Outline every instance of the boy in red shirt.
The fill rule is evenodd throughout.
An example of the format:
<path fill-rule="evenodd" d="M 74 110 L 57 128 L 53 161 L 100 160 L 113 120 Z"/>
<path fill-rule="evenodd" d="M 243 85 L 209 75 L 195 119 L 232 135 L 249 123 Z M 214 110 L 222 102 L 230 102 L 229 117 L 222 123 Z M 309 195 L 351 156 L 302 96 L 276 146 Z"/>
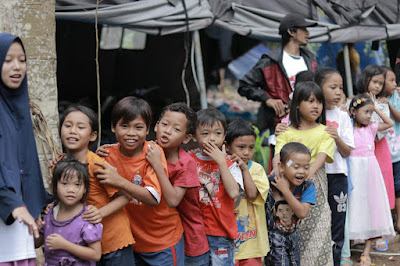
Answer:
<path fill-rule="evenodd" d="M 204 109 L 197 112 L 197 120 L 195 140 L 200 144 L 201 152 L 191 155 L 196 161 L 199 180 L 202 186 L 199 190 L 200 200 L 200 206 L 203 214 L 206 232 L 210 248 L 211 265 L 234 265 L 234 251 L 233 242 L 236 237 L 238 232 L 234 212 L 234 200 L 239 194 L 239 184 L 243 189 L 243 182 L 242 173 L 239 167 L 233 162 L 228 159 L 225 150 L 224 141 L 226 133 L 226 120 L 224 115 L 217 109 Z"/>
<path fill-rule="evenodd" d="M 112 129 L 119 143 L 108 147 L 108 154 L 105 159 L 110 164 L 117 168 L 107 167 L 96 177 L 102 179 L 101 183 L 108 184 L 123 190 L 134 198 L 125 208 L 130 220 L 132 232 L 136 242 L 133 246 L 136 265 L 183 265 L 184 258 L 183 229 L 179 214 L 175 208 L 170 208 L 162 196 L 161 186 L 156 174 L 151 165 L 146 159 L 146 154 L 151 146 L 155 149 L 160 149 L 162 159 L 158 162 L 167 176 L 167 163 L 162 149 L 156 144 L 148 142 L 145 139 L 149 131 L 152 115 L 151 109 L 147 102 L 141 99 L 130 96 L 119 101 L 114 108 L 111 115 Z"/>
<path fill-rule="evenodd" d="M 150 146 L 146 158 L 151 164 L 156 172 L 162 188 L 163 197 L 167 203 L 169 207 L 177 209 L 181 218 L 184 230 L 185 262 L 185 266 L 191 265 L 202 266 L 209 266 L 209 248 L 204 226 L 204 222 L 200 206 L 198 188 L 200 185 L 196 167 L 196 163 L 193 158 L 186 153 L 180 146 L 182 143 L 187 144 L 191 139 L 195 129 L 197 116 L 195 112 L 184 103 L 174 103 L 165 107 L 155 127 L 157 142 L 163 149 L 167 160 L 169 177 L 165 173 L 162 167 L 159 163 L 161 159 L 161 154 L 160 149 Z"/>

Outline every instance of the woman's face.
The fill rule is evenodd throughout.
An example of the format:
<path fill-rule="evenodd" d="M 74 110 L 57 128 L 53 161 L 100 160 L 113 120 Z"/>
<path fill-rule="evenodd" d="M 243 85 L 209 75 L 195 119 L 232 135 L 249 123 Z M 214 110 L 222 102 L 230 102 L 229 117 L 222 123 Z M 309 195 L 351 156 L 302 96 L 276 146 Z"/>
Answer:
<path fill-rule="evenodd" d="M 13 42 L 10 47 L 5 57 L 1 72 L 1 77 L 3 82 L 5 86 L 11 89 L 15 89 L 19 88 L 21 84 L 25 77 L 27 69 L 26 61 L 26 57 L 22 45 L 18 42 Z"/>

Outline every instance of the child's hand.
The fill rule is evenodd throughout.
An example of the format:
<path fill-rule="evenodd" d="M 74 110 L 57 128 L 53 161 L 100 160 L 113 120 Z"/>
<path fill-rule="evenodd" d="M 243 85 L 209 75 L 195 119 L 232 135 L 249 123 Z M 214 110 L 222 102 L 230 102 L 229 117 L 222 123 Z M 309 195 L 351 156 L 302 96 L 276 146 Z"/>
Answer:
<path fill-rule="evenodd" d="M 159 147 L 158 147 L 154 145 L 149 145 L 146 155 L 146 160 L 154 167 L 158 163 L 160 163 L 162 159 L 162 155 Z"/>
<path fill-rule="evenodd" d="M 120 176 L 116 170 L 116 169 L 106 162 L 101 162 L 97 161 L 93 163 L 100 166 L 104 168 L 102 169 L 98 169 L 94 170 L 94 173 L 99 180 L 100 178 L 100 183 L 103 184 L 110 185 L 115 187 L 119 187 L 120 180 L 124 178 Z"/>
<path fill-rule="evenodd" d="M 376 95 L 369 92 L 367 92 L 366 95 L 370 97 L 373 102 L 375 103 L 376 99 Z"/>
<path fill-rule="evenodd" d="M 43 228 L 43 227 L 45 223 L 42 219 L 40 215 L 39 218 L 35 221 L 39 231 L 41 228 Z"/>
<path fill-rule="evenodd" d="M 388 98 L 384 97 L 380 97 L 378 100 L 378 102 L 383 103 L 388 103 L 388 101 L 389 103 Z"/>
<path fill-rule="evenodd" d="M 45 208 L 43 212 L 44 214 L 48 214 L 50 210 L 50 208 L 54 206 L 55 204 L 56 203 L 52 202 L 48 204 Z"/>
<path fill-rule="evenodd" d="M 108 156 L 109 152 L 108 147 L 111 147 L 111 144 L 105 144 L 101 146 L 96 150 L 96 154 L 101 157 L 104 158 Z"/>
<path fill-rule="evenodd" d="M 275 182 L 271 182 L 271 184 L 279 190 L 283 195 L 284 193 L 285 192 L 290 192 L 290 184 L 286 177 L 280 176 L 275 175 Z"/>
<path fill-rule="evenodd" d="M 64 243 L 68 240 L 66 240 L 60 235 L 56 233 L 54 233 L 50 235 L 46 238 L 46 244 L 50 250 L 63 249 Z"/>
<path fill-rule="evenodd" d="M 284 132 L 288 129 L 288 125 L 284 123 L 278 123 L 275 129 L 275 135 L 278 136 Z"/>
<path fill-rule="evenodd" d="M 28 226 L 29 234 L 33 234 L 35 238 L 39 238 L 39 233 L 38 228 L 36 222 L 25 206 L 20 206 L 22 207 L 18 207 L 13 210 L 12 213 L 13 218 L 19 222 L 23 222 L 24 223 Z"/>
<path fill-rule="evenodd" d="M 237 163 L 237 164 L 240 168 L 243 171 L 247 169 L 248 169 L 248 167 L 246 163 L 237 155 L 236 154 L 233 154 L 230 156 L 230 160 Z"/>
<path fill-rule="evenodd" d="M 222 151 L 217 147 L 215 143 L 211 142 L 207 142 L 209 143 L 204 143 L 203 151 L 205 155 L 209 156 L 219 165 L 224 163 L 225 161 L 226 163 L 226 152 L 225 145 L 222 145 Z"/>
<path fill-rule="evenodd" d="M 100 212 L 96 207 L 92 205 L 88 205 L 87 208 L 87 210 L 82 214 L 82 218 L 86 221 L 91 222 L 89 223 L 95 224 L 100 223 L 102 220 L 102 216 Z"/>
<path fill-rule="evenodd" d="M 201 153 L 201 148 L 195 148 L 188 151 L 190 153 L 196 154 L 197 153 Z"/>
<path fill-rule="evenodd" d="M 333 126 L 331 124 L 329 127 L 328 125 L 325 129 L 325 130 L 335 141 L 339 138 L 337 130 L 338 129 Z"/>
<path fill-rule="evenodd" d="M 64 154 L 62 154 L 58 155 L 59 156 L 53 158 L 50 160 L 49 161 L 49 168 L 51 168 L 56 164 L 62 159 Z"/>

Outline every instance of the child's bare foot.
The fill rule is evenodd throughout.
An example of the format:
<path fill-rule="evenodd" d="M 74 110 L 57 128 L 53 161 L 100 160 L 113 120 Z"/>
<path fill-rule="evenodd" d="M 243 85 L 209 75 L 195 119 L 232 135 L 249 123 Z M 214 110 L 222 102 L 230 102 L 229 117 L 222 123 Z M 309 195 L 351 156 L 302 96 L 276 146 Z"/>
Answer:
<path fill-rule="evenodd" d="M 360 257 L 360 265 L 363 266 L 370 266 L 371 264 L 371 260 L 370 256 L 363 253 Z"/>

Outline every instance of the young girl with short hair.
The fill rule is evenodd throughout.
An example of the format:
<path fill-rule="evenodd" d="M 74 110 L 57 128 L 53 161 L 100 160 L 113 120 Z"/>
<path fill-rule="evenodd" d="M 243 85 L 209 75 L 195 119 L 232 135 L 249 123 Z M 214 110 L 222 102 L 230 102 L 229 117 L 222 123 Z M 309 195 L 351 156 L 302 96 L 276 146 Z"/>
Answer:
<path fill-rule="evenodd" d="M 100 260 L 101 254 L 101 239 L 103 227 L 101 223 L 93 224 L 83 219 L 82 214 L 86 209 L 85 201 L 89 192 L 89 175 L 87 165 L 81 163 L 75 159 L 70 157 L 64 157 L 55 165 L 52 182 L 52 190 L 56 205 L 50 208 L 49 213 L 43 217 L 43 222 L 37 221 L 40 231 L 41 236 L 35 240 L 35 246 L 40 247 L 44 242 L 45 261 L 45 265 L 96 265 L 95 261 Z"/>
<path fill-rule="evenodd" d="M 275 156 L 273 160 L 273 171 L 277 176 L 279 174 L 277 165 L 279 161 L 279 153 L 284 144 L 291 142 L 301 142 L 312 151 L 311 165 L 308 178 L 314 180 L 316 188 L 316 204 L 311 210 L 309 216 L 300 224 L 301 236 L 301 265 L 333 265 L 331 242 L 331 233 L 330 229 L 331 217 L 329 205 L 327 199 L 327 180 L 324 168 L 325 162 L 332 163 L 334 156 L 334 140 L 326 131 L 325 120 L 325 110 L 324 106 L 325 102 L 324 96 L 319 86 L 313 82 L 303 82 L 298 84 L 294 92 L 290 110 L 290 119 L 291 123 L 289 129 L 278 136 L 275 151 Z"/>
<path fill-rule="evenodd" d="M 359 240 L 366 240 L 364 250 L 360 258 L 361 265 L 371 265 L 371 260 L 369 255 L 372 244 L 372 238 L 376 238 L 382 236 L 395 236 L 393 226 L 388 197 L 381 171 L 374 153 L 375 147 L 375 139 L 378 131 L 386 130 L 393 126 L 393 121 L 386 115 L 374 104 L 375 98 L 374 94 L 368 93 L 371 97 L 365 94 L 359 94 L 354 97 L 350 104 L 350 112 L 354 120 L 354 134 L 355 148 L 351 153 L 349 158 L 350 172 L 354 188 L 349 198 L 348 208 L 349 234 L 350 239 Z M 382 119 L 383 123 L 370 123 L 373 111 Z"/>

